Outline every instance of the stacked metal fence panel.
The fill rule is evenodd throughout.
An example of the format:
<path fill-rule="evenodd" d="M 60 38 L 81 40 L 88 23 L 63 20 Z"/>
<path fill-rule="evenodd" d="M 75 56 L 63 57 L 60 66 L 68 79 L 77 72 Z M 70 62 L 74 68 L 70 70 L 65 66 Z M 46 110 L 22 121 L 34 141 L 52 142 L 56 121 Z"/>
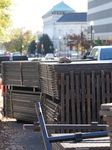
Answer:
<path fill-rule="evenodd" d="M 40 100 L 40 94 L 38 93 L 33 94 L 33 92 L 31 95 L 31 93 L 27 91 L 27 92 L 26 94 L 24 90 L 24 93 L 19 92 L 18 94 L 17 90 L 15 93 L 13 90 L 9 90 L 5 93 L 4 98 L 4 113 L 6 117 L 15 118 L 18 120 L 26 121 L 31 122 L 37 121 L 37 116 L 35 110 L 35 103 Z"/>
<path fill-rule="evenodd" d="M 42 72 L 40 77 L 41 81 L 44 80 L 45 82 L 41 82 L 41 87 L 47 87 L 45 88 L 41 88 L 42 92 L 51 96 L 54 96 L 55 98 L 60 100 L 61 106 L 61 123 L 85 123 L 90 123 L 93 121 L 98 121 L 99 123 L 103 123 L 102 119 L 99 115 L 100 104 L 110 102 L 112 101 L 112 63 L 91 62 L 80 62 L 76 63 L 72 64 L 52 64 L 46 63 L 41 65 L 44 69 L 45 75 L 42 71 L 44 70 L 41 67 L 41 72 Z M 48 84 L 47 83 L 52 79 L 52 83 Z"/>
<path fill-rule="evenodd" d="M 40 88 L 39 81 L 39 77 L 38 62 L 23 62 L 25 61 L 18 62 L 14 61 L 16 62 L 2 62 L 2 81 L 3 85 L 22 86 L 32 87 L 36 87 Z"/>
<path fill-rule="evenodd" d="M 54 117 L 54 114 L 59 113 L 61 114 L 60 123 L 76 123 L 81 124 L 90 123 L 93 121 L 98 121 L 98 123 L 103 123 L 103 121 L 99 114 L 100 104 L 109 102 L 108 103 L 112 102 L 112 63 L 104 62 L 103 63 L 94 61 L 95 62 L 88 62 L 83 62 L 66 63 L 62 64 L 58 63 L 36 62 L 3 62 L 2 69 L 3 85 L 7 85 L 13 87 L 15 86 L 17 91 L 17 88 L 28 87 L 36 88 L 46 96 L 46 100 L 45 104 L 46 110 L 48 110 L 46 114 L 47 122 L 51 122 L 51 123 L 55 122 L 55 118 L 59 116 Z M 60 109 L 61 110 L 54 113 L 55 107 L 57 104 Z"/>
<path fill-rule="evenodd" d="M 58 86 L 58 82 L 56 73 L 57 73 L 55 69 L 54 71 L 54 63 L 40 63 L 40 82 L 41 90 L 42 92 L 55 98 L 59 99 L 59 96 L 58 91 L 59 93 Z"/>
<path fill-rule="evenodd" d="M 47 124 L 52 123 L 52 124 L 55 123 L 56 123 L 56 124 L 61 122 L 60 118 L 61 116 L 61 107 L 58 101 L 57 103 L 52 101 L 48 98 L 45 98 L 43 102 L 44 109 L 43 113 L 45 117 L 45 120 Z"/>
<path fill-rule="evenodd" d="M 21 65 L 22 70 L 21 68 L 22 80 L 22 85 L 29 87 L 36 87 L 40 88 L 40 84 L 39 73 L 39 66 L 38 62 L 22 62 Z"/>
<path fill-rule="evenodd" d="M 6 62 L 2 63 L 2 84 L 5 85 L 21 85 L 22 84 L 21 77 L 21 70 L 20 63 L 14 62 L 13 63 L 9 62 Z"/>
<path fill-rule="evenodd" d="M 14 61 L 24 61 L 28 60 L 28 57 L 26 56 L 13 56 L 12 59 Z M 10 56 L 0 56 L 0 62 L 6 61 L 10 61 Z"/>
<path fill-rule="evenodd" d="M 106 104 L 102 104 L 101 106 L 100 115 L 103 116 L 103 120 L 107 123 L 108 127 L 107 126 L 108 135 L 110 138 L 110 149 L 112 149 L 112 103 L 108 103 Z"/>
<path fill-rule="evenodd" d="M 27 61 L 28 59 L 28 57 L 26 56 L 13 56 L 12 60 L 13 58 L 13 61 Z M 10 61 L 10 57 L 8 56 L 0 56 L 0 75 L 1 73 L 1 67 L 2 69 L 1 64 L 3 61 Z"/>
<path fill-rule="evenodd" d="M 79 79 L 80 79 L 80 83 L 82 82 L 81 79 L 84 73 L 84 76 L 90 75 L 90 78 L 94 73 L 96 78 L 96 75 L 101 75 L 100 73 L 104 71 L 106 74 L 110 74 L 112 68 L 112 64 L 111 63 L 91 62 L 93 63 L 87 62 L 81 62 L 75 63 L 77 62 L 70 64 L 68 64 L 50 63 L 44 63 L 40 64 L 40 79 L 41 89 L 43 93 L 47 94 L 56 98 L 59 99 L 61 98 L 61 91 L 60 91 L 62 83 L 61 82 L 61 75 L 63 72 L 64 76 L 66 75 L 70 75 L 71 70 L 74 74 L 74 75 L 78 75 Z M 103 72 L 102 74 L 102 79 L 103 81 Z M 77 82 L 73 83 L 76 84 L 76 83 Z M 100 85 L 102 84 L 100 83 L 99 83 Z M 79 89 L 81 87 L 80 85 Z M 105 79 L 105 76 L 104 77 Z"/>
<path fill-rule="evenodd" d="M 112 101 L 112 95 L 111 91 L 112 83 L 112 72 L 108 73 L 110 74 L 105 74 L 107 73 L 106 71 L 102 71 L 97 75 L 92 71 L 90 75 L 86 75 L 86 73 L 82 71 L 81 72 L 79 75 L 74 74 L 76 73 L 71 72 L 70 75 L 61 74 L 61 80 L 63 84 L 61 84 L 61 119 L 62 123 L 83 123 L 83 124 L 92 122 L 93 121 L 98 121 L 99 123 L 103 123 L 103 121 L 101 117 L 99 115 L 100 104 L 110 102 Z"/>
<path fill-rule="evenodd" d="M 32 122 L 37 121 L 37 118 L 35 110 L 35 102 L 40 101 L 40 97 L 41 93 L 40 88 L 39 79 L 38 62 L 18 61 L 19 62 L 13 61 L 11 62 L 2 62 L 2 83 L 6 88 L 5 87 L 4 100 L 4 108 L 5 116 L 8 117 L 12 117 L 17 119 L 18 120 L 27 121 Z"/>

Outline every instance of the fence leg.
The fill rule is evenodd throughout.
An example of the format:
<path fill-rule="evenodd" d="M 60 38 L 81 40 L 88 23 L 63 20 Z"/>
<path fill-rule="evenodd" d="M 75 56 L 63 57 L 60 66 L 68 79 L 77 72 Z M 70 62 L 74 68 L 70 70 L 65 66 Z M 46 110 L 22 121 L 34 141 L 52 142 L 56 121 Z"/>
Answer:
<path fill-rule="evenodd" d="M 39 102 L 38 101 L 35 105 L 38 118 L 40 125 L 41 130 L 42 132 L 42 136 L 44 143 L 45 149 L 48 150 L 52 150 L 52 148 L 48 135 L 46 127 L 44 120 L 44 118 L 42 112 L 41 107 Z"/>

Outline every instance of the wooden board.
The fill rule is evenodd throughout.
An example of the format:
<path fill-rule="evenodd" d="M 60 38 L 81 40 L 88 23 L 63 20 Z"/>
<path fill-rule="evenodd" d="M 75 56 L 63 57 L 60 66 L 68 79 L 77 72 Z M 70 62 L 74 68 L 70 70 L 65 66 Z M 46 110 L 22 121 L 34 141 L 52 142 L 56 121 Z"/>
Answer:
<path fill-rule="evenodd" d="M 77 142 L 73 141 L 63 142 L 52 143 L 52 149 L 55 150 L 79 150 L 77 149 L 84 150 L 100 150 L 98 149 L 105 150 L 110 150 L 110 142 L 109 137 L 104 137 L 100 138 L 97 138 L 83 139 L 83 141 L 75 143 Z M 53 137 L 57 136 L 66 135 L 68 134 L 52 134 Z"/>

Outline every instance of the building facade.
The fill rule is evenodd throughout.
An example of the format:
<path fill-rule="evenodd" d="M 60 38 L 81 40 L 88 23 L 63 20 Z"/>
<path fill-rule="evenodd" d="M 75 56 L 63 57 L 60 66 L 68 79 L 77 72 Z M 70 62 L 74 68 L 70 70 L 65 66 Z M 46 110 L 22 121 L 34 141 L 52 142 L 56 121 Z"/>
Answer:
<path fill-rule="evenodd" d="M 94 22 L 93 29 L 94 38 L 96 41 L 99 37 L 100 40 L 112 40 L 112 0 L 88 0 L 88 13 L 87 11 L 88 28 L 89 32 L 91 32 L 90 23 L 92 21 Z"/>
<path fill-rule="evenodd" d="M 87 31 L 87 12 L 82 13 L 78 13 L 73 9 L 67 5 L 62 1 L 63 2 L 61 2 L 53 7 L 51 10 L 44 15 L 42 16 L 43 20 L 43 33 L 48 35 L 53 42 L 54 47 L 55 49 L 59 49 L 60 42 L 62 46 L 63 45 L 66 43 L 63 39 L 63 37 L 64 37 L 68 34 L 70 35 L 75 34 L 79 35 L 83 31 Z M 64 48 L 63 46 L 62 49 Z"/>

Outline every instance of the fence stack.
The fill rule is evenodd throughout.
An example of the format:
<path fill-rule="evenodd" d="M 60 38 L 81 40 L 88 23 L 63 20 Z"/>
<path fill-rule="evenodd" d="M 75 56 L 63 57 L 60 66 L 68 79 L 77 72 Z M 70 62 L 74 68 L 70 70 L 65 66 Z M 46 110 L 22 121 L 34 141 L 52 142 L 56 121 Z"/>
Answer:
<path fill-rule="evenodd" d="M 81 124 L 90 123 L 96 121 L 99 123 L 104 123 L 104 122 L 101 116 L 99 116 L 100 105 L 106 103 L 110 103 L 112 100 L 112 63 L 103 62 L 103 63 L 95 61 L 86 61 L 80 62 L 68 63 L 46 62 L 39 62 L 35 61 L 31 62 L 25 62 L 19 61 L 21 62 L 2 62 L 2 73 L 3 85 L 7 87 L 4 98 L 4 108 L 6 116 L 12 113 L 12 116 L 18 119 L 35 121 L 32 116 L 35 116 L 35 114 L 32 110 L 35 110 L 34 105 L 35 101 L 42 101 L 43 105 L 44 114 L 46 119 L 46 123 L 53 123 L 74 124 L 72 123 Z M 32 109 L 31 113 L 27 114 L 31 108 L 30 104 L 31 102 Z M 27 118 L 23 113 L 24 111 L 27 115 Z M 16 116 L 17 112 L 19 113 L 19 117 Z M 21 108 L 19 110 L 18 102 Z M 24 108 L 22 105 L 24 101 Z M 21 112 L 20 110 L 25 110 Z M 20 99 L 19 97 L 20 94 Z M 20 101 L 21 98 L 21 103 Z M 26 107 L 25 105 L 26 102 Z"/>
<path fill-rule="evenodd" d="M 35 102 L 40 101 L 41 97 L 40 96 L 40 89 L 38 72 L 38 62 L 26 62 L 24 61 L 18 62 L 14 61 L 16 62 L 3 62 L 2 65 L 2 83 L 5 87 L 4 102 L 4 112 L 6 117 L 10 117 L 15 118 L 18 120 L 27 121 L 32 122 L 37 121 L 37 117 L 34 106 Z"/>
<path fill-rule="evenodd" d="M 59 100 L 56 102 L 60 107 L 61 105 L 61 115 L 60 113 L 61 119 L 61 123 L 80 123 L 78 124 L 90 123 L 93 121 L 98 121 L 99 123 L 103 123 L 102 119 L 99 115 L 100 104 L 110 102 L 112 101 L 112 88 L 111 90 L 112 84 L 112 64 L 110 63 L 86 62 L 76 62 L 72 64 L 51 64 L 45 63 L 41 65 L 44 66 L 44 73 L 46 69 L 46 71 L 45 76 L 46 74 L 46 77 L 44 76 L 43 69 L 41 70 L 41 74 L 40 78 L 41 86 L 42 87 L 44 86 L 44 82 L 41 81 L 44 77 L 44 81 L 50 83 L 51 84 L 48 84 L 47 90 L 46 92 L 44 88 L 41 89 L 44 94 L 51 96 L 51 100 L 54 101 Z"/>
<path fill-rule="evenodd" d="M 100 115 L 103 116 L 103 120 L 107 123 L 108 127 L 107 126 L 108 135 L 110 138 L 110 146 L 111 150 L 112 150 L 112 103 L 108 103 L 106 104 L 102 104 L 101 106 Z"/>

